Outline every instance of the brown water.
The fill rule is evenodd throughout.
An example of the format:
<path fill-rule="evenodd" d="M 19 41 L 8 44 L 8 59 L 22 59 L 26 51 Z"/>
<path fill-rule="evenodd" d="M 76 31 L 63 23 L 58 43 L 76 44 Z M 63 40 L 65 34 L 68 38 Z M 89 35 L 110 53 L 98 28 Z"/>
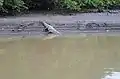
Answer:
<path fill-rule="evenodd" d="M 90 37 L 86 37 L 60 38 L 55 38 L 46 40 L 29 38 L 30 39 L 23 39 L 13 40 L 0 41 L 0 79 L 120 79 L 120 37 L 116 37 L 94 36 L 88 36 Z"/>

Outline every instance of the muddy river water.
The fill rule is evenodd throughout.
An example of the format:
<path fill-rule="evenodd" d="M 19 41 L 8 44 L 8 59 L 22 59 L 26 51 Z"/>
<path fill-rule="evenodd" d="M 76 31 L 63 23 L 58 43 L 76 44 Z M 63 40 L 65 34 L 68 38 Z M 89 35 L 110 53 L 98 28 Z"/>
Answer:
<path fill-rule="evenodd" d="M 13 40 L 9 39 L 4 41 L 0 39 L 0 79 L 120 79 L 120 37 L 114 36 L 90 36 L 86 37 L 66 37 L 56 38 L 44 40 L 40 38 L 28 38 Z"/>

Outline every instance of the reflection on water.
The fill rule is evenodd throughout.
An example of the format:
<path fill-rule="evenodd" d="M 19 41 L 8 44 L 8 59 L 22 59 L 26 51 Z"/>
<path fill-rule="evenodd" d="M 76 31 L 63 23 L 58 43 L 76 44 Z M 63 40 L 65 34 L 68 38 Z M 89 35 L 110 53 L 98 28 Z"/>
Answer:
<path fill-rule="evenodd" d="M 120 79 L 120 72 L 111 72 L 111 74 L 109 74 L 103 77 L 102 79 Z"/>
<path fill-rule="evenodd" d="M 61 38 L 57 37 L 58 38 L 48 39 L 44 40 L 44 39 L 27 38 L 14 40 L 4 40 L 6 41 L 1 40 L 0 43 L 0 79 L 116 79 L 120 78 L 120 37 L 116 37 L 94 36 L 90 36 L 86 37 L 73 37 L 69 38 L 65 37 Z"/>

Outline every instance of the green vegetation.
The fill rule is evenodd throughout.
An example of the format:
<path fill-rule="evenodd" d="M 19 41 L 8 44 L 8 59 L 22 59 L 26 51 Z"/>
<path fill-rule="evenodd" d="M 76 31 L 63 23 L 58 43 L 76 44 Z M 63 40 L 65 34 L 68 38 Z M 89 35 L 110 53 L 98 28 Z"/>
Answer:
<path fill-rule="evenodd" d="M 21 10 L 26 9 L 28 8 L 26 7 L 24 1 L 20 0 L 0 0 L 0 10 L 4 12 L 8 13 L 9 10 L 12 10 L 20 12 Z"/>
<path fill-rule="evenodd" d="M 120 0 L 0 0 L 0 8 L 1 12 L 3 12 L 8 13 L 12 11 L 13 12 L 20 12 L 26 9 L 29 10 L 37 10 L 35 9 L 43 10 L 47 10 L 60 9 L 71 10 L 80 11 L 84 9 L 102 9 L 100 10 L 107 9 L 115 9 L 120 8 Z"/>
<path fill-rule="evenodd" d="M 117 7 L 115 8 L 119 7 L 120 3 L 120 0 L 60 0 L 62 1 L 61 5 L 62 3 L 61 7 L 63 7 L 67 9 L 73 10 L 77 10 L 88 9 L 110 9 L 112 7 Z"/>

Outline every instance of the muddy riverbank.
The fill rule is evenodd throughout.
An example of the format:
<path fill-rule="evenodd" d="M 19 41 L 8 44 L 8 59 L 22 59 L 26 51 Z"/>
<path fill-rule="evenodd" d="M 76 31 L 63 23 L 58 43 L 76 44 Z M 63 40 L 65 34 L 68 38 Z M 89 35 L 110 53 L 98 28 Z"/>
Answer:
<path fill-rule="evenodd" d="M 66 15 L 61 15 L 55 14 L 57 15 L 47 14 L 48 15 L 38 14 L 24 15 L 20 17 L 14 17 L 0 18 L 0 35 L 3 36 L 43 36 L 47 33 L 43 31 L 44 29 L 43 24 L 42 26 L 41 21 L 45 21 L 47 23 L 51 25 L 58 31 L 64 35 L 74 35 L 78 34 L 78 35 L 82 33 L 89 34 L 94 34 L 92 33 L 101 34 L 118 34 L 120 31 L 120 13 L 112 13 L 114 14 L 106 13 L 80 13 L 82 14 Z"/>

